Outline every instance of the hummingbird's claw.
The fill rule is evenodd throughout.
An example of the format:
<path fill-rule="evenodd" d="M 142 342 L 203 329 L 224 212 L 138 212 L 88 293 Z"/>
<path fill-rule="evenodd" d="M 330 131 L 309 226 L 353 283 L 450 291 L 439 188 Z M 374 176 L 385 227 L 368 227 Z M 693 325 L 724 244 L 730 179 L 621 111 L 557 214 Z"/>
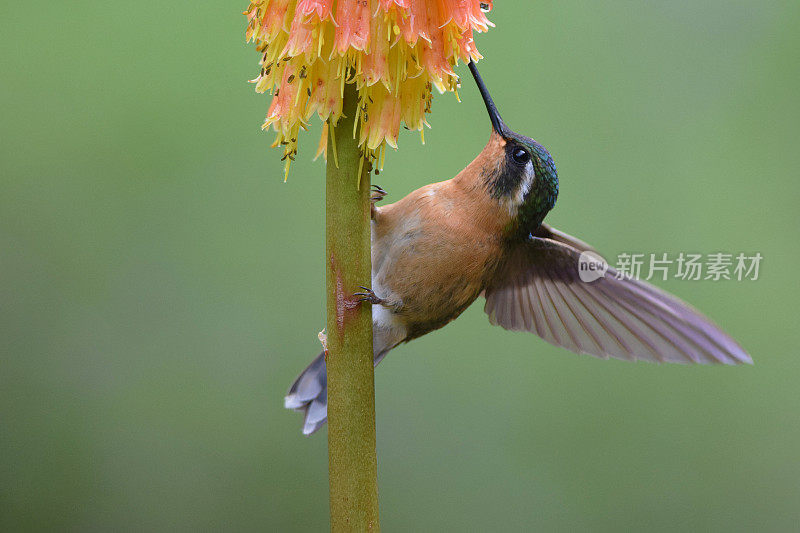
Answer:
<path fill-rule="evenodd" d="M 368 302 L 373 305 L 376 305 L 384 303 L 384 300 L 379 297 L 368 287 L 361 286 L 359 287 L 365 291 L 363 292 L 356 292 L 353 296 L 357 297 L 358 302 Z"/>
<path fill-rule="evenodd" d="M 382 200 L 388 193 L 384 189 L 377 185 L 373 183 L 372 188 L 373 190 L 370 199 L 373 206 L 377 202 Z"/>

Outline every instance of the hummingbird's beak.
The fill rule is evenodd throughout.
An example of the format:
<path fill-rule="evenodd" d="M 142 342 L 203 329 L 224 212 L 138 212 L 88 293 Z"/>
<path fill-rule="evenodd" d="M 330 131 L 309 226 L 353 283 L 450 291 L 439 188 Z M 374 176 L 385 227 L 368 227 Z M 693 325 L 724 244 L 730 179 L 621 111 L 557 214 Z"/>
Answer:
<path fill-rule="evenodd" d="M 469 64 L 469 68 L 474 78 L 483 99 L 491 120 L 492 126 L 495 132 L 504 137 L 507 129 L 478 71 L 474 61 L 470 60 Z"/>

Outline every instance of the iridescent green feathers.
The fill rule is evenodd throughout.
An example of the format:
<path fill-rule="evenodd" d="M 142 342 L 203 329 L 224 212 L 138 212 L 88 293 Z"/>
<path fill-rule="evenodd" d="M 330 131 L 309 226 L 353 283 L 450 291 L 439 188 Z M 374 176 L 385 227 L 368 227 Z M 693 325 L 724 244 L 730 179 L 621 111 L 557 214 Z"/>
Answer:
<path fill-rule="evenodd" d="M 523 138 L 528 142 L 527 147 L 531 152 L 531 159 L 534 167 L 535 177 L 532 188 L 525 196 L 522 204 L 518 210 L 517 218 L 518 224 L 516 237 L 526 238 L 536 230 L 542 222 L 547 214 L 555 205 L 558 196 L 559 184 L 555 164 L 550 154 L 543 146 L 529 138 Z"/>

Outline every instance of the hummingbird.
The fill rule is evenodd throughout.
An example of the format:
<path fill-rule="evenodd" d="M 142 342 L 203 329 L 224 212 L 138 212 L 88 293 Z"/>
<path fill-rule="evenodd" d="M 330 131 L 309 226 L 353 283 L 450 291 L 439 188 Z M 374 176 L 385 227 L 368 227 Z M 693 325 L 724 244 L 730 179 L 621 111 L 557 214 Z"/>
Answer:
<path fill-rule="evenodd" d="M 612 266 L 595 279 L 584 281 L 579 270 L 583 254 L 595 254 L 593 247 L 543 222 L 556 203 L 559 181 L 553 158 L 541 144 L 506 127 L 473 61 L 468 65 L 486 107 L 492 126 L 489 141 L 477 157 L 452 179 L 420 187 L 395 203 L 376 206 L 386 193 L 378 186 L 371 196 L 371 286 L 354 296 L 372 305 L 374 365 L 378 364 L 394 347 L 446 326 L 481 296 L 490 323 L 509 330 L 531 332 L 550 343 L 570 351 L 605 358 L 676 363 L 753 364 L 749 355 L 713 322 L 685 302 L 649 284 L 618 273 Z M 285 398 L 285 408 L 304 412 L 303 434 L 309 435 L 320 429 L 327 419 L 327 375 L 323 351 L 294 381 Z"/>

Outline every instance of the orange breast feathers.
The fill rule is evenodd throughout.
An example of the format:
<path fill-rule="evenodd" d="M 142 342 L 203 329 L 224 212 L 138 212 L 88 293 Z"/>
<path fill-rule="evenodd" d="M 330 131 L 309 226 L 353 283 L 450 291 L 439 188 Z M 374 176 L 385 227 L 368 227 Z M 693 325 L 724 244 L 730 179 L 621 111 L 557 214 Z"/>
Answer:
<path fill-rule="evenodd" d="M 372 255 L 373 263 L 373 289 L 406 321 L 412 323 L 445 323 L 459 315 L 481 292 L 501 253 L 501 229 L 509 217 L 488 195 L 484 187 L 478 186 L 478 179 L 470 180 L 464 174 L 472 169 L 474 162 L 454 179 L 428 185 L 417 190 L 395 203 L 377 208 L 373 223 Z"/>

